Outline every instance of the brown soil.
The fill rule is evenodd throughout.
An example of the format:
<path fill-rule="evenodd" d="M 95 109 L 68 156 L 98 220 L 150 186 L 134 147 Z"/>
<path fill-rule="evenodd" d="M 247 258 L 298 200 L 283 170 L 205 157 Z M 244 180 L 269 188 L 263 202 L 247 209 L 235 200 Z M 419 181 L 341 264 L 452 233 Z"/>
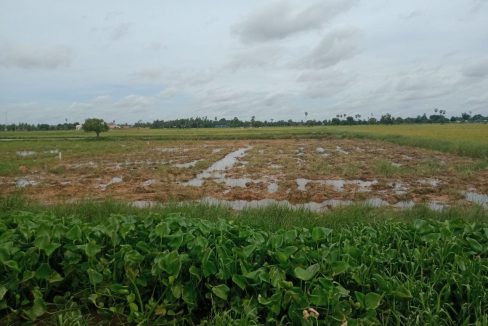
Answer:
<path fill-rule="evenodd" d="M 462 167 L 474 166 L 477 160 L 423 149 L 400 146 L 384 142 L 368 140 L 302 140 L 225 141 L 173 142 L 170 146 L 163 142 L 141 142 L 136 151 L 108 154 L 104 156 L 82 157 L 65 155 L 62 161 L 54 161 L 41 167 L 27 169 L 27 164 L 20 166 L 19 170 L 25 179 L 36 181 L 36 185 L 25 186 L 21 191 L 29 198 L 45 202 L 58 202 L 85 199 L 117 198 L 132 201 L 140 200 L 149 201 L 189 200 L 211 197 L 228 200 L 253 200 L 269 198 L 297 203 L 308 202 L 321 202 L 328 199 L 363 200 L 370 198 L 380 198 L 391 203 L 410 200 L 417 202 L 435 201 L 449 203 L 463 198 L 462 191 L 472 191 L 482 194 L 488 194 L 488 169 L 464 172 Z M 252 146 L 245 156 L 239 158 L 233 167 L 223 172 L 226 178 L 248 178 L 252 180 L 244 187 L 230 187 L 211 178 L 206 179 L 202 187 L 195 187 L 184 184 L 229 153 L 245 146 Z M 20 190 L 15 184 L 19 177 L 0 177 L 0 195 L 4 196 Z M 370 187 L 363 191 L 355 184 L 349 181 L 377 181 Z M 325 180 L 346 180 L 342 191 L 338 191 Z M 309 179 L 304 192 L 298 189 L 296 178 Z M 178 168 L 173 164 L 190 162 L 200 160 L 194 167 Z M 274 181 L 278 184 L 278 190 L 273 193 L 268 192 L 268 184 Z M 111 183 L 116 176 L 122 178 L 122 182 Z M 402 187 L 403 192 L 397 190 Z"/>

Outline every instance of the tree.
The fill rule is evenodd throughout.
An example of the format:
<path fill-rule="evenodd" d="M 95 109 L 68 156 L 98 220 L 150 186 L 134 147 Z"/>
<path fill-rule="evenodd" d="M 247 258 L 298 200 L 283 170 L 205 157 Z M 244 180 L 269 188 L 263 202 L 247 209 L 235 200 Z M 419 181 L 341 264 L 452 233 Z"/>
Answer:
<path fill-rule="evenodd" d="M 108 131 L 109 129 L 108 125 L 105 123 L 103 119 L 91 118 L 90 119 L 86 119 L 82 127 L 85 132 L 95 132 L 98 138 L 100 133 Z"/>

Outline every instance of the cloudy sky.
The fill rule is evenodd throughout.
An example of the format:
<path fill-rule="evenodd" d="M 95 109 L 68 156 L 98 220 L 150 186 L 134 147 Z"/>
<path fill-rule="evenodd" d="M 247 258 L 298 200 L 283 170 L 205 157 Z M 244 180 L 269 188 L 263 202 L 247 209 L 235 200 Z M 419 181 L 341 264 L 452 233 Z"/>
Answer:
<path fill-rule="evenodd" d="M 0 123 L 8 122 L 53 123 L 82 120 L 89 117 L 100 117 L 110 121 L 128 122 L 198 116 L 251 119 L 304 119 L 305 111 L 311 119 L 329 119 L 338 114 L 360 114 L 364 117 L 386 113 L 403 116 L 431 113 L 434 108 L 445 109 L 449 116 L 467 111 L 488 115 L 488 0 L 321 0 L 271 1 L 257 0 L 235 1 L 214 0 L 148 1 L 0 0 Z"/>

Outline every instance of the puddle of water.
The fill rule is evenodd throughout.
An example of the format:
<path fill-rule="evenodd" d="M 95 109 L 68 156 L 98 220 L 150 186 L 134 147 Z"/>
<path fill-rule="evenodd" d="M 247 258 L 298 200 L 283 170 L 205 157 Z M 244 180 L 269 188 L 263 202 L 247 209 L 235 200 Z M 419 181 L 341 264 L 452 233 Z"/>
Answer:
<path fill-rule="evenodd" d="M 222 148 L 216 148 L 212 150 L 212 153 L 215 153 L 213 154 L 218 153 L 222 151 Z"/>
<path fill-rule="evenodd" d="M 200 159 L 192 161 L 191 162 L 175 164 L 171 165 L 174 167 L 181 168 L 190 168 L 195 166 L 198 162 L 203 161 Z"/>
<path fill-rule="evenodd" d="M 219 183 L 222 183 L 229 187 L 239 187 L 244 188 L 246 187 L 248 183 L 250 183 L 255 182 L 249 178 L 228 178 L 222 177 L 224 178 L 218 179 L 213 180 Z"/>
<path fill-rule="evenodd" d="M 393 187 L 393 191 L 398 195 L 403 195 L 407 193 L 408 192 L 408 188 L 404 183 L 400 181 L 397 181 L 395 182 L 387 184 L 392 187 Z"/>
<path fill-rule="evenodd" d="M 337 192 L 344 192 L 344 185 L 354 185 L 358 188 L 358 192 L 367 192 L 371 191 L 371 186 L 378 184 L 376 180 L 371 181 L 355 180 L 345 180 L 341 179 L 335 180 L 313 180 L 298 178 L 297 180 L 296 178 L 297 188 L 300 191 L 306 191 L 306 187 L 308 183 L 314 183 L 322 185 L 330 186 Z"/>
<path fill-rule="evenodd" d="M 477 204 L 485 208 L 488 208 L 488 195 L 481 194 L 474 192 L 465 192 L 465 199 L 470 202 Z"/>
<path fill-rule="evenodd" d="M 73 164 L 69 164 L 68 167 L 71 168 L 76 169 L 88 167 L 97 167 L 98 165 L 98 164 L 92 161 L 87 162 Z"/>
<path fill-rule="evenodd" d="M 339 146 L 336 146 L 336 151 L 343 154 L 347 154 L 345 155 L 349 154 L 349 152 L 344 150 L 345 149 L 341 149 L 343 148 Z"/>
<path fill-rule="evenodd" d="M 188 148 L 184 148 L 168 147 L 158 147 L 160 148 L 155 148 L 155 150 L 164 153 L 181 152 L 187 152 L 191 150 Z"/>
<path fill-rule="evenodd" d="M 383 200 L 380 198 L 370 198 L 365 201 L 365 204 L 372 207 L 382 207 L 389 206 L 389 204 L 387 201 Z"/>
<path fill-rule="evenodd" d="M 21 178 L 16 180 L 16 187 L 19 188 L 24 188 L 28 186 L 33 186 L 37 185 L 37 183 L 36 181 L 25 178 Z"/>
<path fill-rule="evenodd" d="M 424 185 L 428 185 L 435 188 L 438 187 L 441 182 L 441 181 L 437 179 L 433 179 L 429 178 L 431 179 L 425 179 L 417 180 L 418 183 Z"/>
<path fill-rule="evenodd" d="M 434 211 L 441 211 L 447 208 L 448 206 L 448 205 L 441 202 L 433 201 L 432 201 L 427 204 L 428 208 Z"/>
<path fill-rule="evenodd" d="M 131 205 L 136 208 L 141 208 L 141 209 L 145 208 L 149 208 L 154 207 L 159 205 L 159 203 L 154 201 L 149 201 L 142 200 L 138 201 L 135 201 L 131 202 Z"/>
<path fill-rule="evenodd" d="M 330 154 L 326 152 L 326 150 L 325 149 L 321 147 L 317 147 L 316 149 L 316 153 L 323 157 L 328 157 Z"/>
<path fill-rule="evenodd" d="M 415 202 L 410 200 L 411 201 L 401 201 L 393 205 L 395 207 L 401 209 L 410 209 L 414 207 L 415 206 Z"/>
<path fill-rule="evenodd" d="M 297 188 L 300 191 L 306 191 L 306 186 L 311 180 L 300 178 L 298 178 L 297 180 L 296 178 Z"/>
<path fill-rule="evenodd" d="M 220 160 L 215 162 L 208 168 L 199 174 L 194 178 L 183 184 L 186 185 L 199 187 L 203 185 L 205 179 L 215 179 L 219 182 L 226 182 L 225 174 L 222 172 L 227 169 L 231 168 L 237 163 L 238 159 L 244 157 L 247 151 L 253 147 L 249 146 L 237 150 L 228 154 Z M 230 181 L 231 183 L 234 181 Z"/>
<path fill-rule="evenodd" d="M 303 147 L 298 147 L 298 149 L 296 151 L 297 154 L 295 155 L 299 156 L 303 156 L 305 154 L 304 152 L 305 148 Z"/>
<path fill-rule="evenodd" d="M 276 182 L 272 182 L 268 184 L 267 188 L 267 192 L 270 193 L 275 193 L 277 192 L 279 187 L 277 183 Z"/>
<path fill-rule="evenodd" d="M 37 153 L 34 151 L 18 151 L 17 150 L 16 155 L 22 157 L 27 157 L 35 155 Z"/>
<path fill-rule="evenodd" d="M 99 187 L 102 191 L 104 191 L 111 185 L 121 183 L 123 182 L 123 178 L 121 177 L 113 177 L 110 182 L 109 182 L 106 184 L 100 184 Z"/>
<path fill-rule="evenodd" d="M 147 187 L 155 184 L 158 182 L 154 179 L 150 179 L 145 181 L 141 184 L 145 187 Z"/>

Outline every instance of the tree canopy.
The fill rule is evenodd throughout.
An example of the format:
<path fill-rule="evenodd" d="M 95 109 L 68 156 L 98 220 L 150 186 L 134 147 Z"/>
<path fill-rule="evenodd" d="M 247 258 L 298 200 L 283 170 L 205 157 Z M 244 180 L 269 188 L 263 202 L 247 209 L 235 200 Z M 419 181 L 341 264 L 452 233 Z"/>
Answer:
<path fill-rule="evenodd" d="M 98 139 L 100 132 L 105 132 L 109 130 L 108 126 L 103 119 L 91 118 L 87 119 L 86 119 L 82 127 L 85 132 L 95 132 Z"/>

